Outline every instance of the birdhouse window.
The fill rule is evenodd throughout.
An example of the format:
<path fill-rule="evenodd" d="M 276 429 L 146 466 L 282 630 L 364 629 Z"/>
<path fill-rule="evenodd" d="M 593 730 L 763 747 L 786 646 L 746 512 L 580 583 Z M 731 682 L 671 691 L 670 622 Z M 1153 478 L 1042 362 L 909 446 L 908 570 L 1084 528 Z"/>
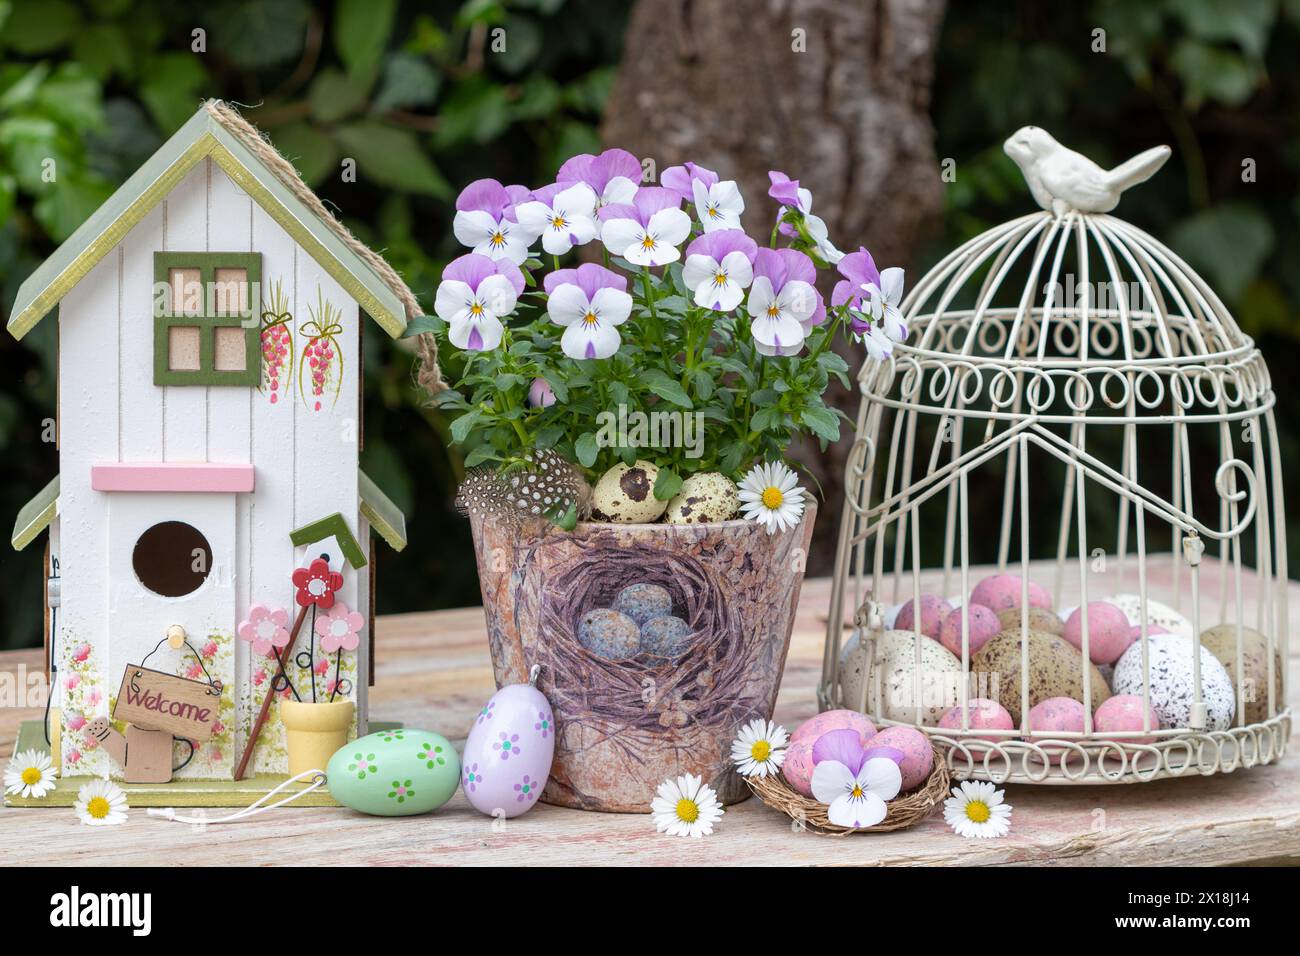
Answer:
<path fill-rule="evenodd" d="M 132 564 L 137 578 L 144 587 L 157 594 L 168 597 L 180 597 L 191 593 L 199 588 L 207 578 L 212 568 L 212 553 L 209 543 L 200 531 L 187 523 L 179 521 L 167 521 L 151 526 L 138 538 L 133 550 Z"/>
<path fill-rule="evenodd" d="M 199 253 L 171 252 L 155 254 L 155 349 L 154 380 L 156 385 L 257 386 L 261 378 L 260 313 L 261 255 L 256 253 Z"/>

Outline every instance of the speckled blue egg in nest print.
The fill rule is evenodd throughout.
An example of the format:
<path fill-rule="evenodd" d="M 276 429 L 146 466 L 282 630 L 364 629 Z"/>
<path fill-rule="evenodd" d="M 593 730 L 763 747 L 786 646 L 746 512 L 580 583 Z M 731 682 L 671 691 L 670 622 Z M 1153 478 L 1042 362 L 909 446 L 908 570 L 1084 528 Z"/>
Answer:
<path fill-rule="evenodd" d="M 1182 634 L 1149 635 L 1150 704 L 1159 717 L 1162 728 L 1187 728 L 1195 691 L 1192 640 Z M 1200 647 L 1200 662 L 1203 699 L 1207 706 L 1207 730 L 1222 731 L 1230 727 L 1235 716 L 1236 704 L 1232 682 L 1222 664 L 1207 648 Z M 1115 693 L 1141 696 L 1143 692 L 1141 640 L 1130 645 L 1115 665 L 1112 683 Z"/>
<path fill-rule="evenodd" d="M 671 616 L 673 611 L 671 595 L 667 589 L 659 585 L 647 583 L 637 583 L 624 588 L 616 598 L 613 607 L 629 617 L 639 626 L 655 618 Z"/>
<path fill-rule="evenodd" d="M 607 608 L 595 608 L 586 612 L 579 621 L 578 640 L 591 653 L 610 661 L 626 660 L 636 656 L 640 648 L 640 633 L 636 622 L 628 616 L 616 610 Z"/>
<path fill-rule="evenodd" d="M 692 631 L 689 624 L 683 619 L 672 616 L 665 616 L 649 619 L 640 629 L 640 644 L 642 653 L 656 658 L 673 659 L 679 657 L 689 649 Z"/>

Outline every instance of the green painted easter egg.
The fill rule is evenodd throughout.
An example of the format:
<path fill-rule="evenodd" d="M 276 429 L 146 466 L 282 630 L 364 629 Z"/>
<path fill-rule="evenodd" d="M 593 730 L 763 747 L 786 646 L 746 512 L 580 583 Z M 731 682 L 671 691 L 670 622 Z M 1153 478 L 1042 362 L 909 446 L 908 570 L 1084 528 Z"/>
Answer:
<path fill-rule="evenodd" d="M 350 742 L 331 757 L 326 768 L 329 791 L 340 804 L 363 813 L 384 816 L 408 816 L 434 811 L 448 801 L 460 783 L 460 760 L 450 742 L 439 734 L 416 729 L 403 728 L 374 733 Z"/>

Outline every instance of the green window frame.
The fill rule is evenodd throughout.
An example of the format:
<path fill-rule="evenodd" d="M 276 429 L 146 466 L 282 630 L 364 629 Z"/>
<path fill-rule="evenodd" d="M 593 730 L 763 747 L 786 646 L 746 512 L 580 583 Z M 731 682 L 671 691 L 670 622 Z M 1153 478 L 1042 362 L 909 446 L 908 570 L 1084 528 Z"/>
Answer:
<path fill-rule="evenodd" d="M 260 314 L 261 258 L 260 253 L 159 252 L 154 254 L 155 296 L 163 286 L 167 289 L 164 308 L 159 311 L 155 300 L 154 333 L 154 384 L 160 386 L 190 385 L 256 387 L 260 385 L 261 373 Z M 215 273 L 220 269 L 241 269 L 245 271 L 247 311 L 216 311 Z M 198 270 L 203 299 L 198 313 L 174 313 L 170 272 L 175 269 Z M 242 328 L 245 363 L 244 369 L 233 370 L 216 368 L 216 329 L 229 327 Z M 172 328 L 197 328 L 199 343 L 198 369 L 171 369 L 170 364 L 170 344 Z"/>

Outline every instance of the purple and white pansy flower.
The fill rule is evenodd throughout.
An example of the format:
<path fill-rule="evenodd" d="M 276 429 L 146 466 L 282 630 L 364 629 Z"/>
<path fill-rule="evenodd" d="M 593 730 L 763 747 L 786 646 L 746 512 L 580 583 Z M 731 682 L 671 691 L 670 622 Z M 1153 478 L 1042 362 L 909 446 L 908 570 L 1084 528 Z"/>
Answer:
<path fill-rule="evenodd" d="M 705 233 L 740 228 L 740 217 L 745 208 L 744 200 L 735 182 L 731 180 L 721 181 L 706 187 L 703 180 L 693 180 L 693 202 Z"/>
<path fill-rule="evenodd" d="M 811 785 L 814 798 L 828 807 L 827 814 L 829 822 L 838 826 L 856 828 L 873 826 L 883 821 L 888 813 L 887 802 L 897 796 L 903 786 L 899 763 L 905 757 L 901 751 L 888 747 L 863 747 L 858 731 L 851 729 L 826 732 L 813 745 L 812 759 L 814 764 Z"/>
<path fill-rule="evenodd" d="M 548 274 L 544 280 L 544 288 L 548 296 L 547 311 L 552 322 L 565 328 L 560 345 L 565 355 L 576 360 L 609 358 L 616 353 L 621 343 L 621 337 L 616 328 L 630 317 L 633 299 L 626 291 L 627 278 L 595 263 L 585 263 L 573 269 L 561 269 Z"/>
<path fill-rule="evenodd" d="M 448 323 L 448 337 L 456 347 L 469 351 L 486 351 L 494 349 L 500 343 L 504 330 L 502 319 L 514 311 L 518 297 L 525 289 L 525 280 L 518 267 L 506 259 L 495 260 L 483 255 L 472 253 L 453 260 L 445 269 L 435 297 L 435 313 Z"/>
<path fill-rule="evenodd" d="M 596 211 L 610 204 L 631 204 L 641 180 L 642 168 L 635 156 L 626 150 L 616 148 L 607 150 L 598 155 L 580 154 L 571 158 L 562 165 L 557 176 L 558 181 L 580 181 L 590 186 L 596 195 Z M 601 223 L 599 219 L 596 224 L 599 231 Z"/>
<path fill-rule="evenodd" d="M 694 202 L 694 183 L 698 181 L 703 183 L 706 190 L 719 182 L 719 177 L 717 173 L 692 162 L 687 162 L 683 165 L 668 167 L 661 173 L 660 180 L 661 186 L 675 193 L 683 202 Z"/>
<path fill-rule="evenodd" d="M 740 229 L 726 229 L 706 233 L 694 240 L 687 249 L 682 278 L 686 286 L 693 291 L 696 305 L 727 313 L 740 304 L 754 276 L 753 266 L 757 253 L 757 244 Z"/>
<path fill-rule="evenodd" d="M 904 290 L 904 270 L 899 267 L 891 267 L 881 271 L 878 283 L 868 284 L 866 291 L 865 311 L 880 326 L 891 341 L 900 342 L 907 338 L 908 329 L 900 309 Z"/>
<path fill-rule="evenodd" d="M 816 280 L 816 268 L 809 257 L 796 250 L 759 248 L 754 263 L 754 277 L 749 293 L 747 309 L 751 317 L 751 331 L 759 352 L 771 356 L 795 354 L 799 351 L 809 331 L 825 319 L 825 305 L 813 284 Z"/>
<path fill-rule="evenodd" d="M 680 208 L 681 198 L 674 191 L 661 187 L 640 187 L 629 204 L 609 204 L 598 212 L 602 221 L 601 239 L 610 254 L 621 257 L 637 266 L 661 266 L 678 260 L 680 256 L 677 246 L 690 235 L 691 219 Z"/>
<path fill-rule="evenodd" d="M 805 229 L 812 240 L 819 255 L 831 265 L 835 265 L 845 257 L 829 240 L 828 228 L 821 218 L 812 214 L 813 197 L 811 191 L 801 187 L 798 180 L 791 180 L 784 172 L 773 170 L 769 172 L 770 184 L 768 195 L 783 205 L 778 211 L 778 229 L 783 236 L 796 236 L 796 229 L 789 223 L 781 222 L 788 210 L 794 210 L 802 215 Z"/>
<path fill-rule="evenodd" d="M 540 235 L 545 252 L 555 256 L 562 255 L 574 247 L 589 242 L 596 237 L 597 231 L 595 220 L 597 196 L 591 186 L 584 182 L 571 182 L 561 181 L 534 191 L 531 199 L 515 207 L 515 214 L 520 224 Z"/>
<path fill-rule="evenodd" d="M 522 264 L 529 256 L 529 248 L 539 234 L 521 225 L 515 218 L 515 205 L 530 196 L 526 186 L 504 186 L 495 179 L 481 179 L 469 184 L 456 199 L 456 214 L 453 221 L 453 232 L 458 241 L 478 254 L 494 259 L 506 259 L 517 265 Z"/>

